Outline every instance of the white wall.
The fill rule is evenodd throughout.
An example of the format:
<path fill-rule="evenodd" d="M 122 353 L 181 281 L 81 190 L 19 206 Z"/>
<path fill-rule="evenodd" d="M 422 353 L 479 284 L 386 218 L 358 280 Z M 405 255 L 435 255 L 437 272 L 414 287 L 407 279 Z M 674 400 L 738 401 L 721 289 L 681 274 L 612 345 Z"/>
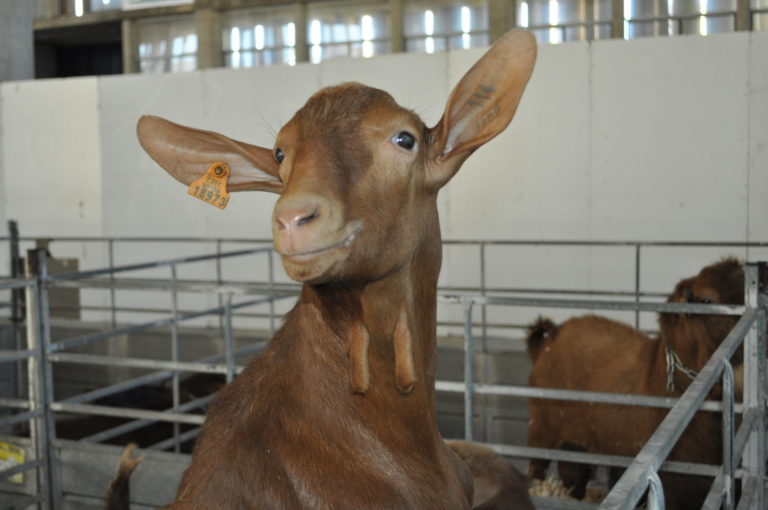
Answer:
<path fill-rule="evenodd" d="M 516 117 L 506 132 L 476 153 L 439 197 L 445 239 L 499 239 L 768 241 L 768 31 L 697 37 L 656 38 L 540 46 L 537 65 Z M 256 193 L 235 195 L 224 213 L 192 198 L 142 152 L 135 137 L 135 122 L 141 114 L 157 114 L 185 124 L 220 131 L 234 138 L 268 146 L 279 127 L 319 87 L 353 79 L 389 90 L 402 105 L 414 109 L 432 126 L 439 118 L 450 89 L 482 52 L 477 50 L 434 55 L 393 55 L 367 60 L 335 60 L 321 64 L 241 70 L 211 70 L 186 74 L 142 75 L 1 84 L 0 216 L 18 219 L 23 236 L 63 235 L 269 237 L 269 215 L 276 196 Z M 633 284 L 634 248 L 503 248 L 489 255 L 489 285 L 587 289 L 628 288 Z M 644 252 L 643 275 L 650 289 L 663 290 L 729 250 L 670 250 L 658 248 Z M 443 282 L 476 285 L 478 272 L 473 253 L 452 248 L 446 252 Z M 740 257 L 768 259 L 768 250 L 734 251 Z M 135 247 L 117 263 L 143 256 L 147 252 Z M 88 248 L 92 263 L 103 262 L 104 251 Z M 171 256 L 170 248 L 154 245 L 152 256 Z"/>

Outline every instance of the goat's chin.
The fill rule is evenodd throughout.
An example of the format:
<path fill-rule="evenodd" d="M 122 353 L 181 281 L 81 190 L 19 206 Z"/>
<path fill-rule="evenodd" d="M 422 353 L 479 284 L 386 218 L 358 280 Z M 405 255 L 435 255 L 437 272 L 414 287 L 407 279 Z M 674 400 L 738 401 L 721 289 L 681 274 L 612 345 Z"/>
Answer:
<path fill-rule="evenodd" d="M 300 283 L 317 284 L 327 283 L 339 277 L 345 262 L 349 254 L 348 250 L 339 249 L 329 253 L 299 256 L 282 256 L 282 262 L 287 275 L 292 279 Z"/>

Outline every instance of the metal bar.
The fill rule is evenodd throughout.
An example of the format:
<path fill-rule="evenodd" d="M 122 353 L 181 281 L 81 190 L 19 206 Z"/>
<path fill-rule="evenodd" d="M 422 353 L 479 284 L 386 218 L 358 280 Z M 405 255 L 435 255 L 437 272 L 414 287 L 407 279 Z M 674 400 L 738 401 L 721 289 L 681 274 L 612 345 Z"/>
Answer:
<path fill-rule="evenodd" d="M 648 497 L 648 506 L 649 510 L 664 510 L 665 507 L 664 494 L 661 481 L 658 474 L 655 472 L 651 472 L 648 478 L 648 484 L 649 488 Z"/>
<path fill-rule="evenodd" d="M 30 405 L 28 400 L 11 398 L 0 397 L 0 407 L 19 409 L 30 409 Z"/>
<path fill-rule="evenodd" d="M 105 441 L 126 433 L 128 433 L 153 423 L 153 421 L 149 420 L 136 419 L 136 420 L 117 426 L 83 438 L 81 440 L 87 442 L 96 443 Z M 177 411 L 185 412 L 194 409 L 207 405 L 213 397 L 211 394 L 210 396 L 202 397 L 186 403 L 180 406 Z"/>
<path fill-rule="evenodd" d="M 541 398 L 557 400 L 592 402 L 596 403 L 664 408 L 672 408 L 677 402 L 678 398 L 652 396 L 644 395 L 557 389 L 521 386 L 494 385 L 490 384 L 476 383 L 474 387 L 474 394 L 535 398 Z M 465 384 L 461 382 L 449 381 L 436 381 L 435 385 L 436 391 L 445 392 L 461 393 L 465 391 Z M 722 403 L 717 401 L 706 401 L 699 407 L 703 411 L 722 411 Z M 741 412 L 741 405 L 735 405 L 736 410 Z"/>
<path fill-rule="evenodd" d="M 53 442 L 56 438 L 55 419 L 50 403 L 54 401 L 53 374 L 52 365 L 48 359 L 51 343 L 50 316 L 50 308 L 48 298 L 47 282 L 50 275 L 48 271 L 48 249 L 37 249 L 36 254 L 36 259 L 38 270 L 38 277 L 42 283 L 38 286 L 39 296 L 37 303 L 39 310 L 37 318 L 40 323 L 40 362 L 37 366 L 39 370 L 37 376 L 41 378 L 41 385 L 43 393 L 42 423 L 46 432 L 45 440 L 42 444 L 45 452 L 46 477 L 48 485 L 49 503 L 53 508 L 60 508 L 60 501 L 62 496 L 54 459 Z"/>
<path fill-rule="evenodd" d="M 226 374 L 226 365 L 189 362 L 177 362 L 137 358 L 119 357 L 87 354 L 65 353 L 54 353 L 49 356 L 50 361 L 114 366 L 152 369 L 167 370 L 171 371 L 176 370 L 189 372 L 212 373 Z M 243 367 L 238 367 L 239 371 Z"/>
<path fill-rule="evenodd" d="M 171 376 L 172 372 L 169 371 L 165 372 L 155 372 L 100 388 L 73 396 L 63 400 L 64 402 L 77 403 L 84 403 L 125 391 L 147 384 L 150 384 L 165 379 Z"/>
<path fill-rule="evenodd" d="M 226 382 L 230 383 L 233 379 L 235 375 L 235 363 L 233 349 L 232 315 L 232 294 L 230 293 L 227 298 L 225 313 L 225 362 L 227 369 L 226 378 Z"/>
<path fill-rule="evenodd" d="M 735 498 L 734 491 L 734 402 L 734 375 L 731 363 L 726 358 L 723 362 L 722 386 L 723 386 L 722 392 L 723 410 L 722 414 L 723 434 L 722 440 L 723 454 L 722 474 L 723 484 L 723 510 L 733 510 Z"/>
<path fill-rule="evenodd" d="M 705 398 L 707 393 L 716 382 L 722 370 L 721 359 L 730 359 L 744 336 L 756 319 L 756 312 L 750 308 L 740 319 L 680 398 L 677 404 L 672 408 L 632 463 L 606 497 L 600 507 L 602 509 L 632 509 L 641 498 L 650 474 L 657 471 L 677 441 Z"/>
<path fill-rule="evenodd" d="M 641 274 L 641 245 L 637 244 L 635 247 L 635 303 L 639 305 L 640 301 Z M 638 308 L 635 312 L 635 328 L 639 330 L 640 328 L 640 311 Z"/>
<path fill-rule="evenodd" d="M 186 257 L 152 262 L 127 265 L 111 268 L 52 275 L 48 276 L 52 280 L 62 280 L 83 279 L 111 273 L 133 271 L 158 268 L 172 265 L 198 262 L 222 258 L 242 256 L 266 251 L 270 248 L 260 248 L 256 249 L 241 250 L 219 254 L 212 254 Z"/>
<path fill-rule="evenodd" d="M 750 434 L 756 425 L 757 415 L 755 409 L 750 409 L 744 415 L 734 440 L 734 459 L 738 459 L 742 457 Z M 721 468 L 712 485 L 709 493 L 702 507 L 702 510 L 719 510 L 724 496 L 723 489 L 723 472 Z M 746 489 L 742 486 L 742 498 L 744 497 Z"/>
<path fill-rule="evenodd" d="M 0 290 L 24 289 L 34 284 L 35 280 L 27 278 L 25 279 L 20 279 L 0 281 Z"/>
<path fill-rule="evenodd" d="M 0 419 L 0 429 L 6 428 L 21 423 L 34 419 L 42 417 L 43 412 L 39 410 L 35 410 L 33 411 L 14 415 L 6 417 Z"/>
<path fill-rule="evenodd" d="M 39 355 L 37 351 L 31 350 L 16 351 L 0 350 L 0 363 L 4 363 L 20 361 Z"/>
<path fill-rule="evenodd" d="M 754 264 L 750 263 L 745 265 L 745 304 L 758 310 L 757 318 L 745 341 L 744 354 L 744 406 L 750 409 L 754 408 L 757 415 L 756 427 L 752 431 L 742 461 L 742 466 L 749 476 L 754 478 L 758 488 L 753 504 L 753 508 L 763 510 L 766 504 L 764 491 L 766 458 L 765 441 L 765 431 L 766 425 L 765 416 L 766 354 L 766 309 L 768 305 L 768 266 L 764 263 Z"/>
<path fill-rule="evenodd" d="M 173 371 L 161 371 L 134 378 L 99 389 L 77 395 L 64 400 L 64 402 L 79 403 L 85 403 L 103 397 L 124 391 L 167 378 L 171 377 Z M 235 355 L 245 355 L 262 350 L 266 344 L 266 341 L 260 341 L 250 345 L 233 351 Z M 207 365 L 224 359 L 224 355 L 220 354 L 199 359 L 194 362 L 199 363 L 203 363 Z"/>
<path fill-rule="evenodd" d="M 54 343 L 51 347 L 52 353 L 98 341 L 103 340 L 118 336 L 125 335 L 172 325 L 174 321 L 173 317 L 169 318 L 161 319 L 141 324 L 120 328 L 105 332 L 90 334 L 75 338 Z M 224 312 L 224 309 L 219 307 L 195 312 L 180 314 L 175 320 L 179 322 L 187 321 L 208 315 L 218 314 Z M 231 305 L 233 309 L 238 309 L 262 304 L 273 299 L 271 296 L 266 298 L 250 300 Z"/>
<path fill-rule="evenodd" d="M 461 304 L 467 300 L 471 300 L 477 305 L 508 306 L 516 306 L 548 308 L 593 309 L 616 310 L 655 312 L 697 314 L 742 315 L 746 307 L 739 305 L 722 305 L 675 303 L 644 303 L 591 300 L 574 300 L 523 298 L 507 296 L 440 295 L 438 301 L 451 304 Z"/>
<path fill-rule="evenodd" d="M 154 411 L 132 408 L 118 408 L 106 406 L 100 406 L 88 404 L 74 404 L 61 402 L 51 403 L 51 408 L 58 412 L 66 412 L 80 414 L 91 414 L 96 415 L 170 422 L 176 422 L 201 425 L 204 421 L 205 417 L 200 415 L 176 413 L 165 411 Z"/>
<path fill-rule="evenodd" d="M 532 458 L 588 464 L 604 466 L 625 468 L 633 462 L 634 457 L 579 452 L 555 449 L 550 449 L 500 444 L 486 444 L 485 445 L 503 456 L 517 458 Z M 665 461 L 661 469 L 665 472 L 715 477 L 721 471 L 719 466 L 695 463 L 690 463 L 671 461 Z"/>
<path fill-rule="evenodd" d="M 43 462 L 39 459 L 35 459 L 2 471 L 0 471 L 0 480 L 6 479 L 11 477 L 17 474 L 23 473 L 31 470 L 45 467 Z"/>
<path fill-rule="evenodd" d="M 472 441 L 474 437 L 474 341 L 472 327 L 472 312 L 473 302 L 467 301 L 464 306 L 465 327 L 464 350 L 464 405 L 465 427 L 465 440 Z"/>
<path fill-rule="evenodd" d="M 111 319 L 112 329 L 116 329 L 117 325 L 116 312 L 116 292 L 114 284 L 115 279 L 114 266 L 114 240 L 110 239 L 108 242 L 108 247 L 109 269 L 110 269 L 109 276 L 111 284 L 110 287 L 110 297 Z"/>
<path fill-rule="evenodd" d="M 178 295 L 175 286 L 177 275 L 177 268 L 175 264 L 170 265 L 173 288 L 171 291 L 172 311 L 171 336 L 171 361 L 176 362 L 180 361 L 179 344 L 178 302 Z M 180 403 L 179 384 L 179 371 L 173 371 L 171 378 L 173 410 L 177 411 Z M 180 431 L 179 423 L 173 423 L 174 452 L 180 452 L 180 443 L 178 439 Z"/>

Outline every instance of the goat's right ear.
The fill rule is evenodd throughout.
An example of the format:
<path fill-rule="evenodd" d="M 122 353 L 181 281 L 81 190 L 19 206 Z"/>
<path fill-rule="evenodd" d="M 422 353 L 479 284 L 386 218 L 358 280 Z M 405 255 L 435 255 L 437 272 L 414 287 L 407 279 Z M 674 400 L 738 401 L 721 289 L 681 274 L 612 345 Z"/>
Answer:
<path fill-rule="evenodd" d="M 282 184 L 278 172 L 278 164 L 275 160 L 271 150 L 234 140 L 217 133 L 183 126 L 155 116 L 142 116 L 137 125 L 137 133 L 140 143 L 146 152 L 163 168 L 176 179 L 187 185 L 202 176 L 212 163 L 219 161 L 226 163 L 229 167 L 231 172 L 227 185 L 227 191 L 260 190 L 278 193 L 282 192 Z"/>

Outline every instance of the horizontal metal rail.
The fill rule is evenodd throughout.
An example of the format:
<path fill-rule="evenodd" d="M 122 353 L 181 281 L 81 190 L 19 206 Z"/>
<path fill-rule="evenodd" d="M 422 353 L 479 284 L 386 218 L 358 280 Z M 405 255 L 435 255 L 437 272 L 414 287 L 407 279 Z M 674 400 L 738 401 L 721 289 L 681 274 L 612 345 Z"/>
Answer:
<path fill-rule="evenodd" d="M 497 385 L 481 383 L 474 383 L 473 388 L 475 394 L 530 398 L 539 398 L 555 400 L 590 402 L 594 403 L 662 408 L 673 408 L 679 398 L 631 394 L 586 391 L 509 385 Z M 435 381 L 436 391 L 463 393 L 467 390 L 464 382 L 442 381 Z M 705 401 L 699 408 L 703 411 L 718 412 L 722 410 L 722 403 L 718 401 Z M 735 405 L 736 412 L 741 412 L 741 405 Z"/>
<path fill-rule="evenodd" d="M 43 460 L 31 460 L 8 469 L 0 471 L 0 480 L 6 479 L 18 474 L 24 473 L 24 472 L 43 467 Z"/>
<path fill-rule="evenodd" d="M 219 259 L 261 253 L 268 253 L 272 251 L 271 248 L 254 248 L 256 249 L 242 250 L 186 257 L 143 263 L 133 264 L 108 268 L 77 272 L 58 274 L 51 274 L 46 278 L 50 281 L 81 279 L 86 279 L 108 274 L 157 268 Z"/>
<path fill-rule="evenodd" d="M 58 412 L 64 412 L 78 414 L 84 414 L 124 418 L 183 423 L 199 425 L 204 422 L 205 416 L 197 414 L 190 414 L 162 411 L 155 411 L 133 408 L 121 408 L 88 404 L 78 404 L 59 402 L 55 402 L 50 404 L 51 409 Z"/>
<path fill-rule="evenodd" d="M 438 295 L 438 302 L 450 304 L 464 304 L 471 303 L 483 306 L 512 306 L 546 308 L 553 308 L 636 311 L 684 314 L 699 314 L 742 315 L 746 308 L 742 305 L 729 305 L 674 303 L 652 303 L 631 301 L 623 302 L 614 301 L 590 300 L 540 299 L 507 296 L 450 295 Z"/>
<path fill-rule="evenodd" d="M 210 315 L 215 315 L 224 313 L 226 306 L 220 306 L 200 311 L 178 314 L 174 317 L 152 321 L 141 324 L 124 327 L 98 333 L 90 334 L 75 338 L 51 343 L 50 352 L 56 352 L 111 338 L 118 336 L 140 332 L 172 325 L 172 324 L 190 320 Z M 264 304 L 282 298 L 269 296 L 265 298 L 251 300 L 230 305 L 232 309 L 237 309 Z"/>
<path fill-rule="evenodd" d="M 495 444 L 485 443 L 484 445 L 506 457 L 527 459 L 532 458 L 614 467 L 626 468 L 634 461 L 634 457 L 580 452 L 563 450 L 501 444 Z M 715 477 L 720 471 L 719 466 L 712 465 L 671 461 L 665 461 L 662 467 L 662 471 L 673 473 Z"/>
<path fill-rule="evenodd" d="M 62 353 L 53 353 L 48 356 L 49 361 L 59 362 L 121 367 L 140 368 L 156 370 L 170 370 L 184 372 L 214 373 L 227 374 L 227 364 L 214 364 L 190 362 L 156 360 L 143 358 L 118 357 L 92 354 Z M 238 373 L 245 367 L 237 366 L 236 369 Z"/>

